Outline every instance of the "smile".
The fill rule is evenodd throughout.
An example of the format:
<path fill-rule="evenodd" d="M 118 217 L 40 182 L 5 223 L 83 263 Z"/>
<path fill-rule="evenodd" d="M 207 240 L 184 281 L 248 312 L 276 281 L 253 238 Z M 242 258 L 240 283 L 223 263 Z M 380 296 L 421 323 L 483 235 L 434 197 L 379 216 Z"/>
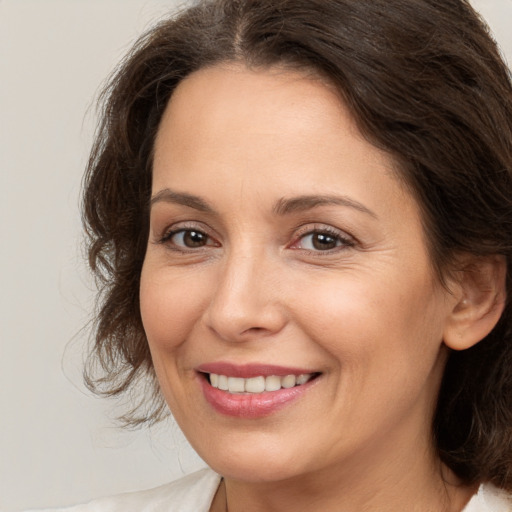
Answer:
<path fill-rule="evenodd" d="M 288 389 L 305 384 L 313 378 L 315 374 L 311 373 L 307 374 L 279 376 L 275 375 L 263 376 L 262 375 L 249 378 L 235 377 L 210 373 L 209 376 L 209 381 L 212 387 L 234 394 L 240 394 L 244 393 L 253 394 L 260 394 L 266 392 L 274 392 L 283 389 Z"/>
<path fill-rule="evenodd" d="M 203 395 L 209 405 L 213 410 L 222 415 L 246 419 L 258 419 L 271 415 L 307 395 L 320 379 L 321 373 L 302 368 L 294 368 L 260 364 L 236 365 L 221 362 L 202 365 L 196 369 Z"/>

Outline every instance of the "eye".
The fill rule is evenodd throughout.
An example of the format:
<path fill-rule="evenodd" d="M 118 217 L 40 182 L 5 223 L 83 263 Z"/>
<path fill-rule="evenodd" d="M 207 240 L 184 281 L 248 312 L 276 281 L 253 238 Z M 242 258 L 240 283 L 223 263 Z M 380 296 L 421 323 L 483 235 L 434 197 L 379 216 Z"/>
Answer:
<path fill-rule="evenodd" d="M 301 242 L 301 246 L 303 249 L 314 250 L 330 250 L 342 244 L 339 239 L 332 235 L 327 233 L 312 233 L 302 237 Z"/>
<path fill-rule="evenodd" d="M 354 242 L 348 237 L 336 231 L 323 228 L 324 229 L 319 229 L 311 230 L 300 236 L 296 242 L 290 248 L 316 252 L 321 251 L 330 251 L 339 248 L 349 247 L 354 245 Z"/>
<path fill-rule="evenodd" d="M 165 234 L 161 241 L 163 243 L 170 243 L 178 248 L 187 249 L 194 249 L 212 245 L 217 245 L 208 235 L 201 231 L 196 229 L 188 229 L 182 228 L 182 229 L 171 231 Z"/>

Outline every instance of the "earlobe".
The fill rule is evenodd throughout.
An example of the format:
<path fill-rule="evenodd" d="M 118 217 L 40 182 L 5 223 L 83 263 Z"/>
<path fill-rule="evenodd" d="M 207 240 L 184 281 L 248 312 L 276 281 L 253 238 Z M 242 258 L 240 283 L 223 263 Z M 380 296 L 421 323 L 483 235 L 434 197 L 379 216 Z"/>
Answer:
<path fill-rule="evenodd" d="M 493 255 L 488 257 L 474 257 L 466 258 L 466 262 L 458 273 L 459 277 L 455 286 L 456 290 L 455 295 L 457 300 L 444 329 L 444 343 L 453 350 L 465 350 L 476 344 L 488 335 L 499 321 L 505 305 L 506 295 L 506 257 L 499 255 Z"/>

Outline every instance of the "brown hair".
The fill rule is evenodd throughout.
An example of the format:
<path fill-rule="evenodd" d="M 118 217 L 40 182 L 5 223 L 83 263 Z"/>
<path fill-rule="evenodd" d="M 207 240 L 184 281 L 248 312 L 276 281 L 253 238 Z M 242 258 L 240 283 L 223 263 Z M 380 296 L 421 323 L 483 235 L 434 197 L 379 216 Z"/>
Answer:
<path fill-rule="evenodd" d="M 511 76 L 486 28 L 466 0 L 217 0 L 201 2 L 156 26 L 137 42 L 103 91 L 103 114 L 85 178 L 83 213 L 89 244 L 89 262 L 101 285 L 94 344 L 85 381 L 98 393 L 114 396 L 143 387 L 147 392 L 124 419 L 130 425 L 159 420 L 165 410 L 157 385 L 139 311 L 139 281 L 148 235 L 148 206 L 151 189 L 152 150 L 162 113 L 176 85 L 195 70 L 224 61 L 238 61 L 250 66 L 286 65 L 317 70 L 337 87 L 367 140 L 396 157 L 401 177 L 415 195 L 421 207 L 433 263 L 441 280 L 454 254 L 464 252 L 479 255 L 501 254 L 507 257 L 507 293 L 512 296 L 512 94 Z M 450 353 L 434 421 L 434 433 L 441 459 L 468 483 L 487 480 L 512 491 L 512 307 L 509 299 L 499 324 L 484 340 L 469 350 Z"/>

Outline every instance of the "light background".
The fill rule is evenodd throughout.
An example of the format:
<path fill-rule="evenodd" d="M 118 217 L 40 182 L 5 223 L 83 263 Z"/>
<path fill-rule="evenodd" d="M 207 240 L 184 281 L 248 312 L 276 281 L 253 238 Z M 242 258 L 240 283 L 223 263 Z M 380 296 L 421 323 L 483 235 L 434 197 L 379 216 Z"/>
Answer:
<path fill-rule="evenodd" d="M 153 22 L 178 4 L 179 0 L 0 0 L 0 510 L 7 511 L 79 503 L 98 496 L 157 486 L 203 465 L 171 422 L 149 431 L 124 432 L 114 428 L 112 404 L 89 396 L 81 382 L 81 365 L 87 332 L 82 330 L 93 307 L 93 287 L 82 258 L 80 220 L 77 206 L 81 179 L 95 123 L 94 98 L 100 85 L 137 36 Z M 473 0 L 473 5 L 485 16 L 508 59 L 512 63 L 512 0 Z"/>

